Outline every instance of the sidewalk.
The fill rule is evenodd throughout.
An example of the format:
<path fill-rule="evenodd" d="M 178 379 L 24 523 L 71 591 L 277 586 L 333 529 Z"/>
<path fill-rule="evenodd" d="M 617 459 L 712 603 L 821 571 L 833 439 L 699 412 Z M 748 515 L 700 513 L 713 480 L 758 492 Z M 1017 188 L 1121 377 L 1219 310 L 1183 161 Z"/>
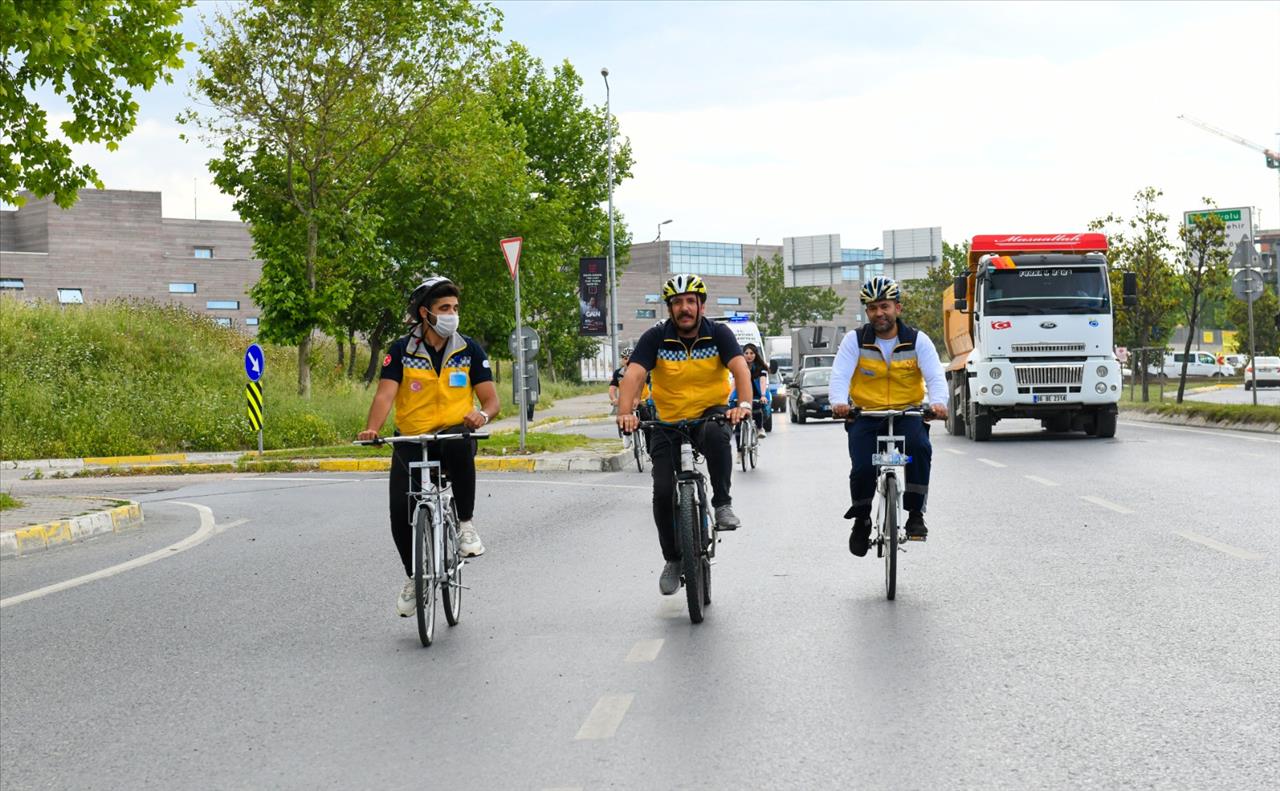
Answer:
<path fill-rule="evenodd" d="M 134 470 L 209 472 L 236 472 L 235 463 L 245 451 L 9 461 L 0 461 L 0 489 L 20 500 L 24 505 L 0 512 L 0 557 L 10 557 L 139 525 L 144 518 L 140 504 L 103 496 L 83 494 L 56 496 L 21 492 L 20 481 L 25 478 L 71 476 L 83 470 L 105 470 L 113 467 Z M 562 472 L 594 472 L 622 470 L 631 453 L 607 453 L 586 449 L 556 453 L 542 453 L 519 457 L 477 456 L 476 465 L 479 471 Z M 607 420 L 610 404 L 606 393 L 563 399 L 548 409 L 536 412 L 529 431 L 554 431 Z M 271 461 L 263 471 L 372 472 L 389 470 L 390 459 L 382 458 L 355 459 L 308 459 Z M 492 422 L 489 431 L 519 431 L 519 415 Z"/>

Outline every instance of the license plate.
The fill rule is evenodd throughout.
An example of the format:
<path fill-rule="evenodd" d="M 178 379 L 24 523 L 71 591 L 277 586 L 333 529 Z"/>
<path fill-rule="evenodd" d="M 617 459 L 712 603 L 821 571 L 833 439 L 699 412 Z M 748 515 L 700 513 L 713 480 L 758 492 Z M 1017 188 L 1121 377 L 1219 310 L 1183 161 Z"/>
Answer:
<path fill-rule="evenodd" d="M 1033 395 L 1033 403 L 1067 402 L 1067 397 L 1065 394 L 1048 394 L 1044 395 Z"/>

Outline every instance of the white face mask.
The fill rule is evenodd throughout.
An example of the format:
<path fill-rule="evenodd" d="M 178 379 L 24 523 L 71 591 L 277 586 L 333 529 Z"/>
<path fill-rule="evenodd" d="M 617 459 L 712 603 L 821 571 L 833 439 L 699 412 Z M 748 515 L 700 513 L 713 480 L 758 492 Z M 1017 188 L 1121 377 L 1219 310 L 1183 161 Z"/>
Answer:
<path fill-rule="evenodd" d="M 458 330 L 460 318 L 456 312 L 452 314 L 437 314 L 435 317 L 435 322 L 432 328 L 439 336 L 446 338 L 451 336 Z"/>

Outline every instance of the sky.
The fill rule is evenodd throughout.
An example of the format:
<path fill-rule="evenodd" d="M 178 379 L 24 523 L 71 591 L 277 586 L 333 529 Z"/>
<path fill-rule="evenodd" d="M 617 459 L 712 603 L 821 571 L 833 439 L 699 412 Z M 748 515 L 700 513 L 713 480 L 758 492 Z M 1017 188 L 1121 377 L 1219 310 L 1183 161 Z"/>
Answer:
<path fill-rule="evenodd" d="M 1184 113 L 1274 150 L 1280 147 L 1280 3 L 1048 3 L 500 2 L 505 39 L 520 41 L 549 66 L 568 60 L 582 74 L 585 102 L 602 106 L 606 98 L 600 67 L 610 69 L 611 106 L 637 160 L 632 175 L 614 194 L 636 242 L 654 239 L 661 221 L 666 239 L 780 244 L 785 236 L 839 233 L 843 247 L 879 247 L 883 229 L 941 226 L 944 240 L 958 242 L 977 233 L 1079 232 L 1092 219 L 1111 213 L 1132 214 L 1134 193 L 1149 185 L 1164 191 L 1159 208 L 1176 221 L 1209 196 L 1221 206 L 1251 206 L 1258 227 L 1280 228 L 1280 171 L 1266 169 L 1262 154 L 1177 119 Z M 139 97 L 141 123 L 116 153 L 77 145 L 75 154 L 97 166 L 107 188 L 162 191 L 164 216 L 236 219 L 229 197 L 218 194 L 204 165 L 212 154 L 199 143 L 181 142 L 175 116 L 186 106 L 196 58 L 173 81 Z M 199 18 L 227 2 L 199 2 L 182 27 L 191 41 L 203 41 Z"/>

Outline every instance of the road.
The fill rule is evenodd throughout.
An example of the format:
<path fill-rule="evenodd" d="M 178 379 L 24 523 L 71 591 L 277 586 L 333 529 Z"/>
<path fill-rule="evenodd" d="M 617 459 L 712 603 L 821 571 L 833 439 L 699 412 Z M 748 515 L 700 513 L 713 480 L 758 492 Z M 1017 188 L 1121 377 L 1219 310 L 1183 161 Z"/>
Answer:
<path fill-rule="evenodd" d="M 706 622 L 689 624 L 681 596 L 661 598 L 647 474 L 483 474 L 477 519 L 489 553 L 468 566 L 463 622 L 423 650 L 411 621 L 393 616 L 401 576 L 384 515 L 385 481 L 380 475 L 224 476 L 167 483 L 144 495 L 148 526 L 134 532 L 0 563 L 0 598 L 13 597 L 159 551 L 156 562 L 0 609 L 0 775 L 6 788 L 996 788 L 1267 789 L 1280 774 L 1280 537 L 1276 516 L 1277 436 L 1122 422 L 1115 440 L 1046 436 L 1031 421 L 1002 421 L 990 443 L 974 444 L 936 429 L 929 542 L 902 555 L 898 601 L 884 601 L 880 562 L 847 554 L 844 434 L 832 424 L 779 422 L 756 471 L 735 474 L 734 499 L 745 529 L 723 538 Z"/>

